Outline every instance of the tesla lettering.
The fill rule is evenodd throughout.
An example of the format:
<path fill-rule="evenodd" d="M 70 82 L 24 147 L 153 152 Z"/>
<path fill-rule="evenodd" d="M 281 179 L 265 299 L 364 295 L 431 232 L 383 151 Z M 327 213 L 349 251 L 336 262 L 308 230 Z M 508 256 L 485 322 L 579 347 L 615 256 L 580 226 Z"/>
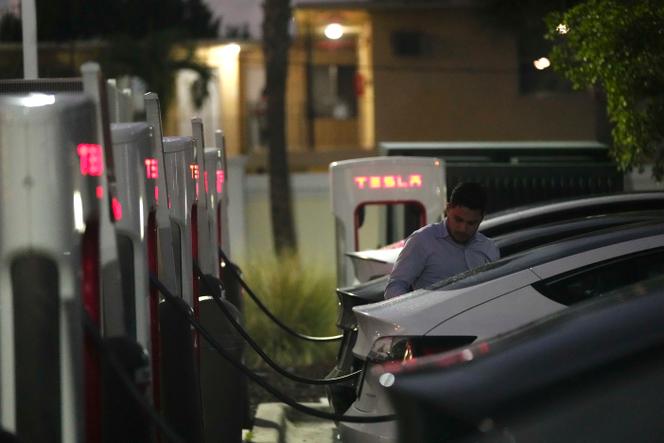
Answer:
<path fill-rule="evenodd" d="M 94 176 L 98 177 L 102 175 L 103 171 L 103 154 L 101 145 L 97 144 L 88 144 L 82 143 L 77 146 L 77 153 L 79 157 L 80 167 L 80 173 L 85 176 Z"/>
<path fill-rule="evenodd" d="M 198 180 L 200 176 L 199 171 L 199 166 L 196 164 L 190 164 L 189 167 L 190 167 L 191 175 L 192 179 L 197 180 Z"/>
<path fill-rule="evenodd" d="M 146 158 L 145 161 L 146 173 L 146 177 L 149 179 L 157 179 L 158 177 L 158 164 L 156 159 L 152 158 Z"/>
<path fill-rule="evenodd" d="M 423 184 L 422 174 L 411 174 L 406 176 L 398 175 L 363 176 L 355 176 L 353 180 L 358 189 L 393 189 L 397 188 L 401 189 L 422 188 Z"/>

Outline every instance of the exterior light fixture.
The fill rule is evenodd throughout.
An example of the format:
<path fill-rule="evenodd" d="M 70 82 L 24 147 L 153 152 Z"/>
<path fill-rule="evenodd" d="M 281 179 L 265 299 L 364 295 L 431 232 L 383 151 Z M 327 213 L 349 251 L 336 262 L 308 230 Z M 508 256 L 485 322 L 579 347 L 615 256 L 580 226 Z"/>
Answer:
<path fill-rule="evenodd" d="M 333 40 L 337 40 L 343 36 L 344 32 L 343 27 L 338 23 L 331 23 L 326 26 L 324 30 L 324 35 L 329 39 Z"/>
<path fill-rule="evenodd" d="M 538 70 L 543 70 L 549 67 L 550 67 L 551 64 L 549 59 L 545 57 L 542 57 L 538 59 L 533 61 L 533 63 L 534 67 Z"/>
<path fill-rule="evenodd" d="M 567 34 L 569 30 L 568 26 L 562 23 L 556 27 L 556 31 L 560 34 L 563 35 Z"/>

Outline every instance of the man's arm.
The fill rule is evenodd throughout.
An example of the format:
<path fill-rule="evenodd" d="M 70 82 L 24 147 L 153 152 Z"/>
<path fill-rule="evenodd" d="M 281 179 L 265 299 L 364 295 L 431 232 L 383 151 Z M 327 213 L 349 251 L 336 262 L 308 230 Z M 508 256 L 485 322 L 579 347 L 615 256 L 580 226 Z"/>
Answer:
<path fill-rule="evenodd" d="M 419 236 L 416 234 L 408 239 L 404 247 L 398 257 L 395 263 L 392 271 L 383 297 L 387 299 L 399 296 L 409 292 L 413 290 L 412 286 L 418 276 L 422 273 L 426 259 L 427 253 L 420 241 L 418 240 Z"/>

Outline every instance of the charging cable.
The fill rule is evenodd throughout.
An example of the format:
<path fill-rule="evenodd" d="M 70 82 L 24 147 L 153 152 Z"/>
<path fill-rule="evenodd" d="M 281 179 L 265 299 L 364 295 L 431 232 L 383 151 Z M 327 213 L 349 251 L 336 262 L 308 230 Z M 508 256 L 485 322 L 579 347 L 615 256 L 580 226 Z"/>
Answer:
<path fill-rule="evenodd" d="M 155 426 L 160 432 L 162 436 L 172 443 L 186 443 L 184 439 L 180 437 L 160 415 L 138 390 L 112 351 L 105 344 L 98 329 L 94 324 L 87 311 L 83 308 L 83 324 L 85 332 L 87 333 L 102 359 L 106 361 L 127 389 L 131 396 L 148 415 Z"/>
<path fill-rule="evenodd" d="M 397 419 L 395 415 L 386 415 L 366 417 L 367 416 L 351 416 L 329 413 L 305 406 L 275 388 L 266 382 L 259 376 L 253 372 L 241 362 L 237 360 L 226 350 L 220 344 L 192 315 L 191 313 L 177 302 L 177 297 L 172 294 L 153 274 L 150 274 L 150 283 L 160 291 L 166 301 L 174 305 L 176 308 L 219 354 L 232 365 L 276 398 L 296 410 L 309 415 L 324 419 L 347 422 L 360 423 L 372 423 L 390 421 Z"/>
<path fill-rule="evenodd" d="M 221 281 L 212 276 L 203 274 L 198 265 L 194 262 L 194 269 L 197 276 L 210 293 L 215 303 L 220 309 L 229 321 L 244 339 L 258 354 L 268 365 L 281 375 L 297 382 L 315 385 L 325 385 L 334 384 L 354 379 L 362 372 L 358 370 L 340 377 L 325 379 L 315 379 L 303 377 L 289 372 L 284 369 L 271 359 L 251 337 L 241 324 L 237 321 L 229 308 L 222 299 L 221 294 L 223 290 L 223 285 Z M 212 288 L 209 280 L 213 280 L 217 286 L 216 290 Z"/>
<path fill-rule="evenodd" d="M 301 339 L 310 341 L 319 342 L 337 341 L 343 338 L 343 334 L 333 336 L 319 337 L 306 335 L 293 330 L 276 317 L 262 302 L 259 298 L 244 280 L 242 277 L 238 266 L 229 259 L 221 248 L 218 248 L 220 256 L 224 262 L 231 270 L 234 275 L 238 280 L 243 289 L 245 289 L 248 294 L 260 309 L 274 322 L 284 330 L 290 334 Z"/>

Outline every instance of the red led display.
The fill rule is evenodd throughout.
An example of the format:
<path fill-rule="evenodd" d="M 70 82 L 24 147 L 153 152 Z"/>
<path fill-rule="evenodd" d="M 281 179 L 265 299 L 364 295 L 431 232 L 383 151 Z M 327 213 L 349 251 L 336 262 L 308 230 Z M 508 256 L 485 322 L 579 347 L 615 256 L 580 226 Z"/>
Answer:
<path fill-rule="evenodd" d="M 216 173 L 216 187 L 217 193 L 222 193 L 224 181 L 225 181 L 225 175 L 223 170 L 217 170 Z"/>
<path fill-rule="evenodd" d="M 154 189 L 154 199 L 157 203 L 158 205 L 159 199 L 159 190 L 158 186 L 155 186 Z"/>
<path fill-rule="evenodd" d="M 146 158 L 144 162 L 145 163 L 146 173 L 146 177 L 149 179 L 157 179 L 158 177 L 158 163 L 156 159 L 152 158 Z"/>
<path fill-rule="evenodd" d="M 422 174 L 411 174 L 406 176 L 398 175 L 387 175 L 365 176 L 356 176 L 352 179 L 358 189 L 399 189 L 422 188 L 423 184 Z"/>
<path fill-rule="evenodd" d="M 98 185 L 96 188 L 96 196 L 98 199 L 102 199 L 104 194 L 104 190 L 102 185 Z"/>
<path fill-rule="evenodd" d="M 83 176 L 101 176 L 103 172 L 103 153 L 101 145 L 97 144 L 88 144 L 82 143 L 77 146 L 77 153 L 79 157 L 80 171 Z"/>
<path fill-rule="evenodd" d="M 206 171 L 204 171 L 204 185 L 206 194 L 209 194 L 208 179 L 208 172 Z"/>
<path fill-rule="evenodd" d="M 190 167 L 191 175 L 192 179 L 197 180 L 199 179 L 200 175 L 199 170 L 199 166 L 196 164 L 190 164 L 189 167 Z"/>
<path fill-rule="evenodd" d="M 122 219 L 122 205 L 116 197 L 112 198 L 112 210 L 113 216 L 115 221 L 118 221 Z"/>

